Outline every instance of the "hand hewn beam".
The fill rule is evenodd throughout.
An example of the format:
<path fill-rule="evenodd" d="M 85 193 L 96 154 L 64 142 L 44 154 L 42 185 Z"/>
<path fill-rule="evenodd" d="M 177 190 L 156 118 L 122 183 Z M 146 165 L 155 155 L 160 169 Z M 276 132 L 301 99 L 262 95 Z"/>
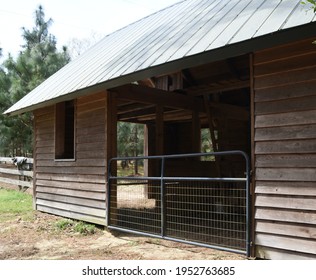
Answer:
<path fill-rule="evenodd" d="M 176 108 L 188 110 L 200 111 L 198 112 L 204 111 L 203 101 L 202 99 L 174 92 L 170 92 L 154 88 L 150 88 L 132 84 L 119 87 L 111 89 L 111 91 L 115 91 L 117 95 L 117 98 L 127 99 L 142 103 L 149 104 L 153 104 L 158 105 L 163 107 Z"/>
<path fill-rule="evenodd" d="M 170 92 L 154 88 L 150 88 L 142 86 L 132 84 L 128 84 L 123 86 L 111 89 L 111 91 L 116 92 L 117 99 L 124 99 L 144 104 L 148 104 L 157 105 L 168 108 L 179 109 L 206 113 L 205 103 L 202 98 L 183 94 L 175 92 Z M 216 112 L 226 113 L 230 115 L 235 114 L 240 119 L 249 119 L 249 112 L 244 108 L 237 106 L 229 104 L 210 102 L 208 102 L 210 107 L 214 110 L 214 114 Z"/>

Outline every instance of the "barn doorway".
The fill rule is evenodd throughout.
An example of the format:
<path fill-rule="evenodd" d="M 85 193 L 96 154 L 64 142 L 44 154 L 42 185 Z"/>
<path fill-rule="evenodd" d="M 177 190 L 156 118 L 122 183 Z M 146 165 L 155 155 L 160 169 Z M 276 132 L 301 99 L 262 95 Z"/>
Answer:
<path fill-rule="evenodd" d="M 117 100 L 117 121 L 122 122 L 130 122 L 144 125 L 144 145 L 143 156 L 130 158 L 122 157 L 110 160 L 108 174 L 108 224 L 110 228 L 133 232 L 202 245 L 225 250 L 248 254 L 250 220 L 249 215 L 249 170 L 251 169 L 247 155 L 251 156 L 250 79 L 249 55 L 242 56 L 181 70 L 175 73 L 154 77 L 113 89 Z M 118 173 L 119 166 L 124 160 L 143 167 L 143 172 L 126 176 Z M 203 213 L 204 217 L 198 217 Z"/>

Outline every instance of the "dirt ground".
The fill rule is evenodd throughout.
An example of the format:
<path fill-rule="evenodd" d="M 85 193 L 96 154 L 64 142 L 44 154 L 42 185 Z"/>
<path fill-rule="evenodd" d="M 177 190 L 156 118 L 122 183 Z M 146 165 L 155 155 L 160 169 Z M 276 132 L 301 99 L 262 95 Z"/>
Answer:
<path fill-rule="evenodd" d="M 56 227 L 56 222 L 62 218 L 39 212 L 34 212 L 34 219 L 29 221 L 23 220 L 18 216 L 14 221 L 0 223 L 0 259 L 5 259 L 18 260 L 22 259 L 33 260 L 51 260 L 53 259 L 64 260 L 82 259 L 87 260 L 160 260 L 227 260 L 231 259 L 235 260 L 244 259 L 244 256 L 220 251 L 173 242 L 157 239 L 115 232 L 110 232 L 99 227 L 93 235 L 85 235 L 68 230 L 61 230 Z"/>

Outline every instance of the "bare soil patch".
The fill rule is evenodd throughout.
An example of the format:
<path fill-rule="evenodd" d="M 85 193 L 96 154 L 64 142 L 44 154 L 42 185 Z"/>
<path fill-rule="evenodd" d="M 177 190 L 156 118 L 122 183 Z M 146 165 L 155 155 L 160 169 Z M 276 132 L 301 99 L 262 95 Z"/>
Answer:
<path fill-rule="evenodd" d="M 102 228 L 97 228 L 94 234 L 88 235 L 84 235 L 75 232 L 70 229 L 61 230 L 56 227 L 56 222 L 63 218 L 35 211 L 32 220 L 23 220 L 18 215 L 15 220 L 0 223 L 0 259 L 9 259 L 18 260 L 22 259 L 37 260 L 65 259 L 72 260 L 78 260 L 82 259 L 89 260 L 165 260 L 227 260 L 231 259 L 235 260 L 246 259 L 241 255 L 173 242 L 157 239 L 115 232 L 111 232 Z"/>

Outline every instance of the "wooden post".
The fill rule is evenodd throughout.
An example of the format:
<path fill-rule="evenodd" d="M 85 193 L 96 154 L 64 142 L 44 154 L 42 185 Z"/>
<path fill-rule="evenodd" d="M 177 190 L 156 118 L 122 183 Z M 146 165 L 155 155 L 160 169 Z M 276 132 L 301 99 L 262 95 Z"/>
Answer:
<path fill-rule="evenodd" d="M 164 131 L 163 110 L 163 106 L 157 104 L 156 109 L 156 118 L 155 137 L 156 147 L 155 154 L 158 155 L 163 155 L 164 153 Z M 161 169 L 161 162 L 156 160 L 155 159 L 154 164 L 155 176 L 160 176 L 162 170 Z M 151 191 L 154 193 L 156 193 L 155 197 L 156 201 L 156 207 L 162 207 L 162 204 L 161 197 L 157 196 L 158 192 L 154 190 Z M 160 191 L 163 192 L 163 190 Z"/>
<path fill-rule="evenodd" d="M 251 205 L 251 213 L 255 213 L 255 158 L 255 113 L 254 109 L 255 105 L 255 100 L 254 79 L 254 56 L 252 52 L 249 56 L 250 70 L 250 121 L 251 129 L 250 127 L 251 133 L 251 165 L 250 169 L 252 170 L 252 175 L 250 183 Z M 255 235 L 255 226 L 254 217 L 251 217 L 251 235 L 250 239 L 254 241 Z M 255 246 L 252 246 L 251 251 L 251 256 L 255 256 Z"/>
<path fill-rule="evenodd" d="M 192 153 L 197 153 L 201 152 L 201 130 L 200 123 L 199 112 L 197 111 L 192 111 L 192 130 L 191 134 L 192 140 Z"/>
<path fill-rule="evenodd" d="M 163 155 L 164 151 L 164 128 L 163 111 L 163 107 L 159 105 L 157 105 L 156 108 L 156 155 Z"/>
<path fill-rule="evenodd" d="M 148 156 L 149 154 L 149 137 L 148 132 L 149 134 L 148 128 L 148 124 L 144 125 L 144 156 Z M 149 166 L 148 161 L 146 158 L 144 161 L 144 176 L 147 177 L 149 176 Z M 149 195 L 149 188 L 147 184 L 144 188 L 144 194 L 145 198 L 149 198 L 148 193 Z"/>
<path fill-rule="evenodd" d="M 114 92 L 107 91 L 106 95 L 105 104 L 106 111 L 105 118 L 105 145 L 106 161 L 106 165 L 105 176 L 107 181 L 108 173 L 108 164 L 110 159 L 117 156 L 117 102 L 116 97 Z M 111 216 L 106 218 L 106 223 L 108 226 L 109 218 L 116 220 L 117 211 L 117 188 L 115 184 L 111 185 Z M 117 166 L 111 166 L 111 174 L 116 175 L 117 170 Z M 108 194 L 110 186 L 107 185 L 106 189 Z M 107 201 L 106 206 L 110 207 L 109 203 Z"/>

